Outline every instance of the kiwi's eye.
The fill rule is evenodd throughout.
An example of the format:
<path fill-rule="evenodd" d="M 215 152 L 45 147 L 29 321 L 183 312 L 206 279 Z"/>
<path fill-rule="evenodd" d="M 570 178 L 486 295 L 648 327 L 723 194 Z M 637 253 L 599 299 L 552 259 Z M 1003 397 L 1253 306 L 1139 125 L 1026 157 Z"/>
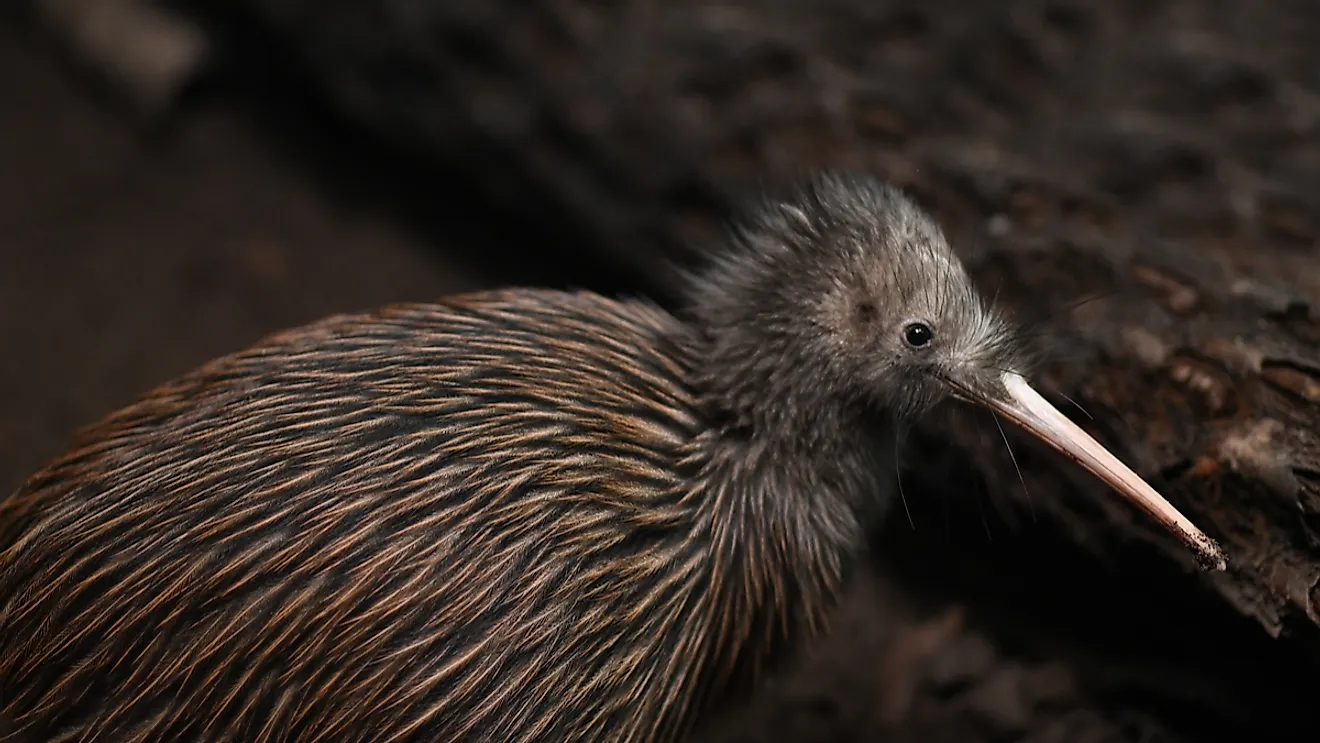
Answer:
<path fill-rule="evenodd" d="M 921 348 L 927 346 L 933 339 L 933 333 L 929 326 L 921 322 L 914 322 L 906 325 L 903 331 L 905 341 L 913 348 Z"/>

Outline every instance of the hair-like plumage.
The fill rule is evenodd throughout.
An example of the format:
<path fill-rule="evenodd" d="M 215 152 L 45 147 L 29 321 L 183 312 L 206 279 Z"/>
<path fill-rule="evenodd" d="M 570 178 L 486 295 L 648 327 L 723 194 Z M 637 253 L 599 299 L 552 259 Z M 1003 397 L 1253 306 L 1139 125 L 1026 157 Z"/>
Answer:
<path fill-rule="evenodd" d="M 893 488 L 893 459 L 902 422 L 942 397 L 936 378 L 970 365 L 1011 363 L 1004 325 L 985 309 L 934 224 L 897 192 L 865 179 L 831 176 L 808 183 L 793 199 L 769 203 L 737 232 L 728 252 L 693 284 L 690 315 L 680 320 L 645 302 L 539 290 L 493 291 L 323 320 L 205 365 L 81 433 L 73 447 L 0 504 L 0 711 L 33 741 L 351 741 L 667 743 L 681 739 L 713 704 L 754 682 L 769 665 L 820 632 L 868 526 L 883 515 Z M 929 324 L 942 344 L 932 356 L 901 350 L 902 323 L 914 316 Z"/>

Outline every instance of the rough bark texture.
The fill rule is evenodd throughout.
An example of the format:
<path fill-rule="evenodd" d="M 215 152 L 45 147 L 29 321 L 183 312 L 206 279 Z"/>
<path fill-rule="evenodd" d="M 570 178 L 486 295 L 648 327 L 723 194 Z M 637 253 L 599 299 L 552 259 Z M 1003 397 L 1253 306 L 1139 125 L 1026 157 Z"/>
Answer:
<path fill-rule="evenodd" d="M 732 0 L 728 2 L 540 0 L 242 0 L 239 4 L 291 46 L 322 91 L 351 119 L 420 158 L 461 171 L 536 223 L 568 230 L 586 250 L 635 272 L 638 286 L 666 295 L 672 262 L 685 263 L 719 234 L 719 222 L 748 190 L 821 166 L 868 167 L 909 188 L 938 215 L 989 288 L 1040 328 L 1047 359 L 1036 378 L 1055 400 L 1073 399 L 1090 415 L 1076 417 L 1227 548 L 1230 570 L 1218 575 L 1196 573 L 1182 548 L 1070 463 L 1008 431 L 1016 464 L 989 418 L 974 426 L 931 423 L 921 457 L 909 498 L 916 534 L 904 523 L 889 530 L 886 551 L 958 563 L 940 574 L 966 576 L 963 589 L 1022 586 L 1083 595 L 1087 590 L 1002 546 L 991 549 L 974 529 L 985 501 L 1017 528 L 1016 544 L 1058 562 L 1080 548 L 1076 572 L 1104 564 L 1124 577 L 1145 576 L 1140 600 L 1166 613 L 1116 633 L 1152 632 L 1151 652 L 1187 651 L 1143 684 L 1214 703 L 1216 721 L 1185 739 L 1215 740 L 1228 707 L 1243 711 L 1256 738 L 1314 718 L 1278 701 L 1285 688 L 1314 693 L 1315 674 L 1290 684 L 1272 673 L 1292 662 L 1308 670 L 1320 665 L 1320 148 L 1320 5 L 1302 2 L 1033 0 L 975 3 L 960 0 Z M 1088 739 L 1080 733 L 1043 733 L 1037 727 L 989 736 L 1015 740 Z M 1216 692 L 1185 692 L 1194 679 L 1209 679 Z M 940 556 L 946 528 L 961 557 Z M 1094 648 L 1106 631 L 1096 627 L 1083 645 Z M 1243 678 L 1254 658 L 1261 677 Z"/>

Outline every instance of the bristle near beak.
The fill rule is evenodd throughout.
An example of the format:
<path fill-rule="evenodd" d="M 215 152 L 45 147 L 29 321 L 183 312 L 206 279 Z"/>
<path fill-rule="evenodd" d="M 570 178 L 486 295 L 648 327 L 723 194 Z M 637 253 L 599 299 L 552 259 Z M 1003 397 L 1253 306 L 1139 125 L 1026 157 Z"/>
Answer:
<path fill-rule="evenodd" d="M 1007 418 L 1059 451 L 1074 459 L 1089 471 L 1126 497 L 1176 535 L 1195 552 L 1202 567 L 1222 571 L 1226 569 L 1226 558 L 1218 544 L 1199 529 L 1139 476 L 1036 392 L 1020 374 L 1006 373 L 1001 377 L 1003 396 L 971 396 L 971 401 L 989 408 Z"/>

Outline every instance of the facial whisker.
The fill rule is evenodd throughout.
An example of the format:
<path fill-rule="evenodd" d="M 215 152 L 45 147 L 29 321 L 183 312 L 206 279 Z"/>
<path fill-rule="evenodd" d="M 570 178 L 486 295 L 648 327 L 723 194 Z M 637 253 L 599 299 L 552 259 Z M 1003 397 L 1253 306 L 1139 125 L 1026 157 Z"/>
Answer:
<path fill-rule="evenodd" d="M 1058 392 L 1058 394 L 1074 406 L 1091 420 L 1095 420 L 1093 416 L 1082 406 L 1072 398 L 1062 392 Z"/>
<path fill-rule="evenodd" d="M 1029 490 L 1026 484 L 1020 468 L 1005 432 L 1000 421 L 999 415 L 992 411 L 992 415 L 1003 440 L 1024 491 L 1033 522 L 1036 522 L 1037 518 L 1034 508 L 1034 503 L 1030 497 Z"/>
<path fill-rule="evenodd" d="M 1089 303 L 1115 295 L 1116 291 L 1110 290 L 1111 291 L 1098 292 L 1058 309 L 1053 316 L 1057 316 L 1067 312 L 1073 311 Z"/>
<path fill-rule="evenodd" d="M 1110 290 L 1087 295 L 1080 299 L 1052 309 L 1039 313 L 1039 325 L 1055 321 L 1068 314 L 1084 306 L 1096 301 L 1116 295 L 1116 291 Z"/>
<path fill-rule="evenodd" d="M 905 495 L 902 482 L 901 469 L 899 465 L 899 443 L 896 437 L 894 443 L 895 454 L 894 461 L 897 488 L 899 493 L 902 504 L 911 528 L 915 531 L 915 524 L 908 504 Z"/>

